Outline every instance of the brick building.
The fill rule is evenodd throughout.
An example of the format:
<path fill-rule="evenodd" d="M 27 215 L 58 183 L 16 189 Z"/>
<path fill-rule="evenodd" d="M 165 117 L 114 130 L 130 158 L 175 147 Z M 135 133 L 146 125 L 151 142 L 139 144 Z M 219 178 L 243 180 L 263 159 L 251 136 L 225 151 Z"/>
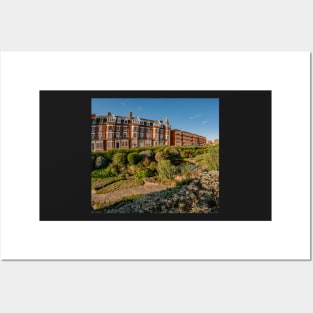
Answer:
<path fill-rule="evenodd" d="M 91 151 L 101 151 L 113 149 L 126 149 L 140 147 L 145 147 L 170 145 L 170 133 L 171 127 L 167 117 L 164 122 L 161 120 L 153 120 L 136 117 L 134 117 L 131 111 L 128 116 L 117 116 L 109 112 L 107 113 L 109 114 L 101 116 L 91 115 Z"/>
<path fill-rule="evenodd" d="M 175 130 L 171 130 L 171 145 L 178 146 L 189 146 L 193 145 L 202 146 L 206 145 L 207 143 L 206 137 L 195 134 L 181 130 L 173 129 Z"/>
<path fill-rule="evenodd" d="M 131 111 L 128 116 L 117 116 L 109 112 L 107 113 L 109 114 L 97 116 L 94 114 L 91 115 L 91 151 L 103 151 L 113 149 L 127 149 L 141 147 L 164 146 L 188 146 L 193 145 L 202 146 L 207 144 L 206 138 L 202 136 L 181 130 L 171 130 L 171 126 L 167 117 L 165 118 L 164 122 L 161 120 L 153 120 L 133 116 Z"/>

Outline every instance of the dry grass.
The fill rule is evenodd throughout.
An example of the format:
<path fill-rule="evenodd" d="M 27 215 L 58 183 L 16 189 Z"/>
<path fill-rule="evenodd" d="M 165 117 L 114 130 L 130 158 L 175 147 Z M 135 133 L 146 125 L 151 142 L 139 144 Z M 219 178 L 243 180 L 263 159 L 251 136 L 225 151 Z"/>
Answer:
<path fill-rule="evenodd" d="M 105 186 L 96 192 L 102 194 L 112 192 L 129 188 L 134 187 L 140 186 L 144 184 L 143 180 L 129 179 L 127 180 L 122 180 L 116 181 Z"/>

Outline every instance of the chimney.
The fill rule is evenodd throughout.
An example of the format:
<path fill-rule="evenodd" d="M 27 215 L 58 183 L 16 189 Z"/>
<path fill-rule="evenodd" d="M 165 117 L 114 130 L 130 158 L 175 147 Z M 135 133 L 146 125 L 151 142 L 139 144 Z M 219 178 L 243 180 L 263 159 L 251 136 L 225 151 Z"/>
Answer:
<path fill-rule="evenodd" d="M 129 119 L 132 119 L 132 114 L 134 113 L 130 112 L 129 115 Z"/>
<path fill-rule="evenodd" d="M 110 116 L 111 115 L 111 111 L 110 113 L 109 111 L 107 115 Z"/>

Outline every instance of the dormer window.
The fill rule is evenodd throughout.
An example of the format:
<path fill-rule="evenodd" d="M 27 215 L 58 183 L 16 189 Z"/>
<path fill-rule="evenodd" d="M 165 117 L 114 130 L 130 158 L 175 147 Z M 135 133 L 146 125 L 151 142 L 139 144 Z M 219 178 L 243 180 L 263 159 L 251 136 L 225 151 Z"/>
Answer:
<path fill-rule="evenodd" d="M 150 122 L 146 122 L 146 125 L 149 126 L 150 126 Z"/>
<path fill-rule="evenodd" d="M 140 121 L 140 125 L 144 125 L 144 121 Z"/>
<path fill-rule="evenodd" d="M 124 124 L 128 124 L 128 120 L 124 120 Z"/>
<path fill-rule="evenodd" d="M 121 124 L 119 123 L 121 123 L 121 119 L 119 117 L 117 120 L 117 123 Z"/>

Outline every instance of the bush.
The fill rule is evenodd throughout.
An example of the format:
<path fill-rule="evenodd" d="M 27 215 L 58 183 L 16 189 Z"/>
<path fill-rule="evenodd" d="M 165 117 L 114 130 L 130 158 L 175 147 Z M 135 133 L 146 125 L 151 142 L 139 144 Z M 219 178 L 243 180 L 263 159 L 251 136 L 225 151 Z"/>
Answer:
<path fill-rule="evenodd" d="M 127 157 L 127 159 L 130 165 L 135 165 L 139 162 L 140 158 L 139 154 L 137 153 L 139 152 L 131 152 L 133 153 L 129 153 Z"/>
<path fill-rule="evenodd" d="M 173 178 L 176 173 L 176 167 L 171 164 L 170 160 L 160 160 L 157 166 L 157 170 L 159 175 L 161 179 L 173 179 Z"/>
<path fill-rule="evenodd" d="M 211 150 L 209 153 L 201 155 L 198 155 L 195 159 L 200 166 L 204 169 L 209 170 L 218 170 L 219 168 L 219 155 L 218 151 Z"/>
<path fill-rule="evenodd" d="M 119 172 L 117 167 L 114 165 L 110 164 L 107 168 L 103 169 L 98 169 L 91 172 L 91 177 L 96 178 L 102 178 L 113 177 L 118 176 Z"/>
<path fill-rule="evenodd" d="M 133 174 L 135 174 L 140 171 L 143 170 L 143 167 L 141 163 L 136 164 L 138 165 L 131 165 L 129 168 L 130 172 Z"/>
<path fill-rule="evenodd" d="M 150 169 L 154 171 L 157 169 L 157 163 L 154 161 L 152 161 L 149 166 Z"/>
<path fill-rule="evenodd" d="M 153 176 L 153 174 L 151 170 L 147 169 L 139 171 L 135 174 L 135 178 L 138 179 L 144 179 L 144 178 Z"/>
<path fill-rule="evenodd" d="M 125 153 L 116 153 L 113 157 L 112 163 L 115 165 L 120 166 L 125 165 L 127 162 L 127 158 Z"/>
<path fill-rule="evenodd" d="M 140 162 L 142 163 L 144 167 L 148 167 L 150 165 L 151 161 L 148 157 L 146 157 Z"/>

